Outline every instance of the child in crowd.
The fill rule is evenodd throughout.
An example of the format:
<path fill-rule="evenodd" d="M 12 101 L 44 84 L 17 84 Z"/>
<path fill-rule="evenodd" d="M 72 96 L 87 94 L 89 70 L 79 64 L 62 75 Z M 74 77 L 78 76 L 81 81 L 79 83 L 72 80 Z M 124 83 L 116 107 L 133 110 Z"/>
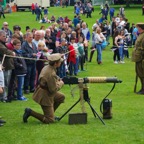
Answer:
<path fill-rule="evenodd" d="M 69 69 L 69 74 L 72 75 L 73 75 L 73 70 L 74 72 L 74 74 L 77 75 L 76 70 L 76 53 L 74 48 L 73 43 L 75 43 L 75 38 L 71 37 L 70 40 L 70 44 L 68 48 L 69 52 L 70 52 L 68 57 Z"/>
<path fill-rule="evenodd" d="M 36 67 L 38 76 L 37 74 L 38 77 L 43 67 L 48 64 L 48 60 L 47 62 L 48 58 L 49 54 L 50 56 L 50 51 L 45 47 L 45 43 L 43 41 L 39 41 L 38 44 L 38 48 L 37 59 L 42 59 L 46 61 L 38 60 L 36 63 Z"/>
<path fill-rule="evenodd" d="M 83 37 L 79 37 L 78 47 L 79 57 L 79 63 L 81 67 L 81 71 L 84 71 L 84 57 L 85 53 L 84 52 L 84 48 L 83 41 L 84 41 Z"/>
<path fill-rule="evenodd" d="M 61 78 L 65 77 L 68 72 L 67 60 L 68 54 L 66 54 L 68 51 L 67 42 L 65 38 L 61 38 L 60 43 L 60 44 L 57 48 L 57 53 L 63 54 L 62 55 L 62 56 L 64 60 L 61 64 L 61 65 L 58 69 L 58 74 L 60 78 Z"/>
<path fill-rule="evenodd" d="M 23 96 L 23 89 L 24 79 L 27 72 L 27 67 L 24 59 L 20 58 L 15 58 L 14 61 L 15 70 L 15 74 L 17 78 L 17 99 L 21 101 L 25 101 L 28 99 Z M 22 56 L 21 45 L 21 41 L 17 39 L 16 38 L 13 42 L 14 47 L 14 51 L 16 55 L 16 56 L 20 57 Z"/>

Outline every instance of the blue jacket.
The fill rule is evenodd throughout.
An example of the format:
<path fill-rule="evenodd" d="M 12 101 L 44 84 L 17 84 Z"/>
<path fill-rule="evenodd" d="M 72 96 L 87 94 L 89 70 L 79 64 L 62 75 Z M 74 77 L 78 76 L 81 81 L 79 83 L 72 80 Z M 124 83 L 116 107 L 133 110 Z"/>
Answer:
<path fill-rule="evenodd" d="M 14 71 L 16 75 L 22 75 L 27 73 L 27 67 L 24 59 L 20 58 L 14 58 L 14 64 L 15 68 Z M 21 57 L 22 55 L 22 51 L 20 50 L 15 50 L 14 48 L 14 51 L 16 55 L 16 56 Z"/>
<path fill-rule="evenodd" d="M 21 48 L 23 56 L 29 58 L 35 58 L 36 60 L 37 57 L 36 56 L 34 57 L 33 54 L 33 53 L 37 53 L 38 51 L 37 52 L 37 48 L 35 44 L 35 43 L 32 42 L 32 46 L 31 48 L 27 41 L 23 42 L 23 43 Z M 34 60 L 25 60 L 26 62 L 26 64 L 33 64 L 37 62 Z"/>

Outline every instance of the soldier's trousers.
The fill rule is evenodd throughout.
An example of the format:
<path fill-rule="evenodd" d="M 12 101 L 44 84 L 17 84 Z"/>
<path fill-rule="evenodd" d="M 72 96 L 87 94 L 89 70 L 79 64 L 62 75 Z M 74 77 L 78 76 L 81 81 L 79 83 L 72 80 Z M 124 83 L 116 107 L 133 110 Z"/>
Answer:
<path fill-rule="evenodd" d="M 43 114 L 38 113 L 32 110 L 30 115 L 34 117 L 42 122 L 48 124 L 48 123 L 52 123 L 56 120 L 55 119 L 54 113 L 61 103 L 63 103 L 65 98 L 63 94 L 59 93 L 54 97 L 54 101 L 52 106 L 42 106 L 41 104 L 42 111 L 43 109 Z"/>

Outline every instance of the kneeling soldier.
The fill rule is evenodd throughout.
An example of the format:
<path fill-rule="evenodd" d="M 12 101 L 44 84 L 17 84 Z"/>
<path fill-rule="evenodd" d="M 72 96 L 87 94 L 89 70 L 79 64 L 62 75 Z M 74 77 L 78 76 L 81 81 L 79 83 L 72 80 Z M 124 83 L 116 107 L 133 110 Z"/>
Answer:
<path fill-rule="evenodd" d="M 42 70 L 39 77 L 39 83 L 33 95 L 33 100 L 39 104 L 40 104 L 44 114 L 40 114 L 36 112 L 29 108 L 26 108 L 23 117 L 23 122 L 26 123 L 28 118 L 30 116 L 34 117 L 42 122 L 47 124 L 52 123 L 55 121 L 54 113 L 57 108 L 58 108 L 60 104 L 64 102 L 65 97 L 63 93 L 58 92 L 64 84 L 62 80 L 56 75 L 56 70 L 59 66 L 60 68 L 61 62 L 64 60 L 61 58 L 61 54 L 57 53 L 49 56 L 48 61 L 49 59 L 49 65 L 45 66 Z"/>

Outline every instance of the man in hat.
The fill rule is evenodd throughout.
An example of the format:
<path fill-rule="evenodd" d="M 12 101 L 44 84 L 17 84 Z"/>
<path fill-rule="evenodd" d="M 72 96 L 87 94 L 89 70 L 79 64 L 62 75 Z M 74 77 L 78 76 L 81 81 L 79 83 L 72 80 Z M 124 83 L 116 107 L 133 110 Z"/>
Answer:
<path fill-rule="evenodd" d="M 56 70 L 59 66 L 60 68 L 61 62 L 64 60 L 61 58 L 61 54 L 57 53 L 50 55 L 48 61 L 49 59 L 49 65 L 45 66 L 42 70 L 39 77 L 39 84 L 36 89 L 33 95 L 33 100 L 38 103 L 41 107 L 43 111 L 43 114 L 40 114 L 34 111 L 29 108 L 26 108 L 23 117 L 23 122 L 26 123 L 28 118 L 30 116 L 34 117 L 42 122 L 47 124 L 52 123 L 55 121 L 54 113 L 57 108 L 58 108 L 60 104 L 64 102 L 65 97 L 63 93 L 58 92 L 64 84 L 62 80 L 56 75 Z"/>
<path fill-rule="evenodd" d="M 136 25 L 138 29 L 139 36 L 138 37 L 135 44 L 135 52 L 137 52 L 137 57 L 134 61 L 133 56 L 132 59 L 136 64 L 135 69 L 137 78 L 138 76 L 141 82 L 141 87 L 140 91 L 137 92 L 137 94 L 144 94 L 144 23 L 137 23 L 137 25 Z"/>

